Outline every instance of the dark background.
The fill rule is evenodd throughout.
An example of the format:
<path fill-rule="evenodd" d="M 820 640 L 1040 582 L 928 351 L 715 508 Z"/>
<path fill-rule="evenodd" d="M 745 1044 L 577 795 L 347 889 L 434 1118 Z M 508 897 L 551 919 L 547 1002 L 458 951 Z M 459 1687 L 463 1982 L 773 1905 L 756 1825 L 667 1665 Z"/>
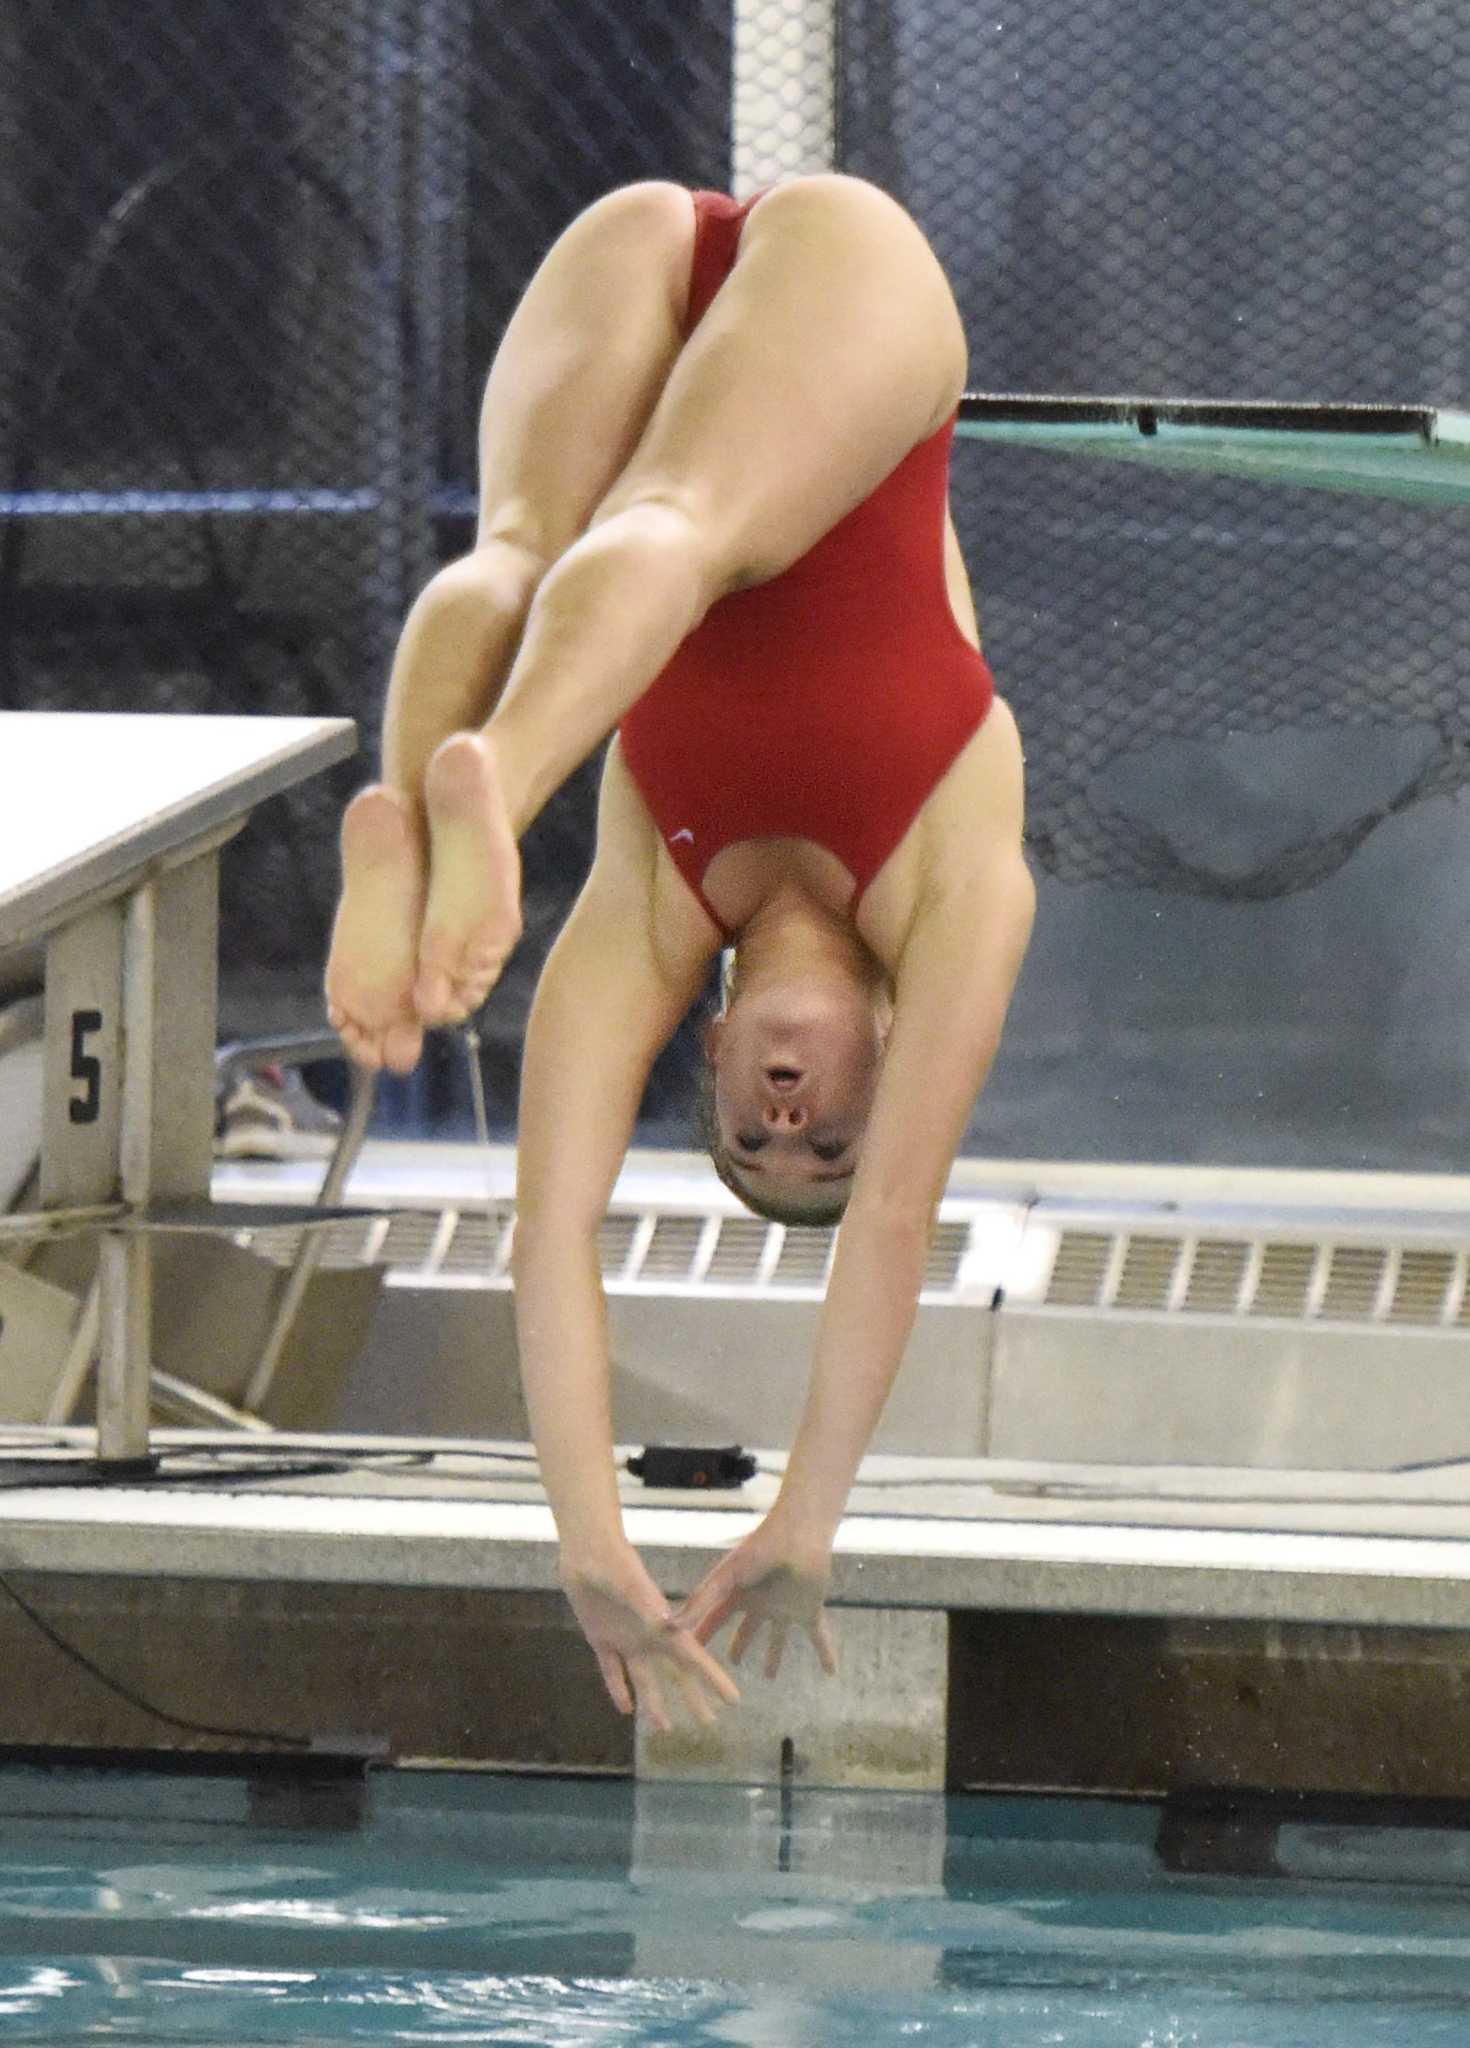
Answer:
<path fill-rule="evenodd" d="M 477 393 L 498 332 L 539 255 L 577 209 L 612 184 L 648 175 L 719 185 L 730 179 L 732 22 L 715 0 L 254 0 L 18 2 L 0 28 L 0 692 L 8 706 L 349 713 L 370 750 L 395 626 L 419 581 L 467 542 Z M 1466 512 L 1206 480 L 970 444 L 956 453 L 955 501 L 990 658 L 1026 736 L 1040 920 L 999 1067 L 972 1124 L 972 1149 L 1004 1155 L 1454 1169 L 1464 1164 L 1467 822 L 1460 793 L 1470 751 Z M 1434 403 L 1464 400 L 1470 230 L 1470 18 L 1451 0 L 1033 0 L 1025 7 L 846 2 L 838 11 L 837 163 L 893 188 L 932 237 L 964 308 L 978 389 Z M 335 884 L 334 817 L 357 769 L 268 807 L 226 859 L 224 1018 L 236 1030 L 310 1021 Z M 530 981 L 587 863 L 592 771 L 584 771 L 538 823 L 527 850 L 529 941 L 487 1016 L 487 1074 L 498 1119 L 512 1115 L 516 1054 Z M 413 1085 L 384 1090 L 385 1123 L 460 1133 L 468 1112 L 459 1063 L 439 1053 Z M 644 1136 L 684 1143 L 695 1046 L 686 1030 L 654 1076 Z M 780 62 L 783 0 L 748 10 Z"/>

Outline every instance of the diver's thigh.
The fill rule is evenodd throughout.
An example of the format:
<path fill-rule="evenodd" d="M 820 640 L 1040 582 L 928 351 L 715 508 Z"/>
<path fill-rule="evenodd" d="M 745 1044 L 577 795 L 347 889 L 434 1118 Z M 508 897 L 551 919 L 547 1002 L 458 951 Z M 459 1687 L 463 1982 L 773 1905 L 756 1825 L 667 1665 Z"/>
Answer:
<path fill-rule="evenodd" d="M 641 498 L 669 497 L 690 507 L 737 583 L 779 574 L 875 488 L 915 444 L 940 425 L 964 389 L 964 332 L 944 273 L 912 219 L 887 196 L 856 179 L 822 175 L 777 188 L 751 209 L 732 271 L 671 367 L 640 444 L 597 514 L 598 520 Z"/>
<path fill-rule="evenodd" d="M 562 234 L 539 267 L 509 323 L 487 381 L 480 419 L 480 538 L 510 538 L 550 560 L 579 534 L 633 453 L 680 349 L 693 245 L 694 211 L 690 192 L 674 184 L 645 183 L 616 190 L 584 211 Z"/>

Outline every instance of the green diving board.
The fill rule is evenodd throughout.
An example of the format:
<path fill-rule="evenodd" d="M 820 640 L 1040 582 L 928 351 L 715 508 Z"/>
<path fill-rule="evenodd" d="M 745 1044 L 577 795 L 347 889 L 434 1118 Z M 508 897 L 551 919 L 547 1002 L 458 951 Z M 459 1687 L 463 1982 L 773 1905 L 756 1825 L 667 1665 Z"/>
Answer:
<path fill-rule="evenodd" d="M 959 404 L 959 436 L 1042 451 L 1122 460 L 1170 470 L 1437 503 L 1470 502 L 1470 413 L 1419 406 L 1342 405 L 1037 396 L 967 393 Z"/>

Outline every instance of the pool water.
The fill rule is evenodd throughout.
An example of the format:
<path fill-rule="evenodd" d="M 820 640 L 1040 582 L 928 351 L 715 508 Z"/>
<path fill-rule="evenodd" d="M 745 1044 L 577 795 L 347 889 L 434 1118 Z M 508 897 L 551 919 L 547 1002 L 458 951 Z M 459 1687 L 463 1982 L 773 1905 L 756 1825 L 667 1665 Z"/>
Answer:
<path fill-rule="evenodd" d="M 725 2043 L 757 2048 L 1326 2048 L 1470 2048 L 1470 1873 L 1463 1836 L 1304 1829 L 1286 1864 L 1349 1874 L 1251 1879 L 1175 1875 L 1159 1860 L 1157 1809 L 1086 1801 L 935 1798 L 407 1773 L 376 1774 L 360 1802 L 340 1788 L 318 1795 L 219 1778 L 72 1770 L 0 1770 L 0 2041 L 6 2043 L 520 2043 L 542 2048 L 669 2048 Z"/>

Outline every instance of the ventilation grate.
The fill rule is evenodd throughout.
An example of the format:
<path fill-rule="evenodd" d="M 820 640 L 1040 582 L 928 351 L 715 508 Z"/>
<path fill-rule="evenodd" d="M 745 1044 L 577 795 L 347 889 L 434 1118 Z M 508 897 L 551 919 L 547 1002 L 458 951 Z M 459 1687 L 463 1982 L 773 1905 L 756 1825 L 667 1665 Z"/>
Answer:
<path fill-rule="evenodd" d="M 835 1242 L 836 1233 L 834 1227 L 787 1227 L 778 1259 L 771 1277 L 771 1284 L 777 1287 L 800 1287 L 821 1286 L 825 1281 Z"/>
<path fill-rule="evenodd" d="M 375 1242 L 382 1234 L 378 1217 L 366 1217 L 363 1221 L 353 1220 L 336 1223 L 322 1233 L 317 1259 L 318 1270 L 358 1268 L 372 1260 Z M 284 1268 L 292 1266 L 300 1247 L 303 1231 L 296 1225 L 279 1225 L 239 1233 L 251 1253 L 266 1262 Z"/>
<path fill-rule="evenodd" d="M 1323 1244 L 1308 1240 L 1174 1237 L 1159 1231 L 1119 1232 L 1079 1228 L 1060 1233 L 1044 1302 L 1046 1307 L 1108 1309 L 1145 1313 L 1240 1315 L 1278 1320 L 1470 1328 L 1470 1253 L 1393 1244 Z"/>
<path fill-rule="evenodd" d="M 960 1269 L 968 1248 L 970 1232 L 967 1224 L 950 1222 L 938 1224 L 933 1232 L 927 1255 L 923 1286 L 927 1289 L 952 1290 L 957 1283 Z"/>
<path fill-rule="evenodd" d="M 1172 1286 L 1183 1248 L 1179 1239 L 1135 1234 L 1128 1239 L 1113 1305 L 1121 1309 L 1164 1310 L 1170 1305 Z"/>
<path fill-rule="evenodd" d="M 660 1216 L 636 1275 L 640 1281 L 671 1280 L 683 1282 L 691 1278 L 697 1253 L 704 1234 L 706 1219 L 701 1215 L 689 1214 Z"/>
<path fill-rule="evenodd" d="M 1100 1303 L 1114 1243 L 1112 1235 L 1101 1232 L 1068 1231 L 1061 1235 L 1048 1286 L 1046 1301 L 1047 1306 L 1073 1307 L 1096 1306 Z"/>
<path fill-rule="evenodd" d="M 1191 1312 L 1225 1314 L 1235 1311 L 1239 1305 L 1250 1261 L 1250 1245 L 1239 1240 L 1203 1240 L 1197 1246 L 1182 1307 Z"/>
<path fill-rule="evenodd" d="M 1455 1254 L 1445 1251 L 1407 1249 L 1402 1252 L 1388 1316 L 1390 1322 L 1437 1326 L 1443 1319 L 1459 1261 Z"/>
<path fill-rule="evenodd" d="M 1382 1247 L 1337 1245 L 1331 1253 L 1325 1286 L 1316 1313 L 1328 1319 L 1363 1320 L 1373 1316 L 1387 1268 L 1388 1254 Z"/>
<path fill-rule="evenodd" d="M 628 1262 L 640 1220 L 636 1214 L 619 1212 L 607 1214 L 599 1230 L 598 1247 L 601 1272 L 607 1278 L 617 1278 L 622 1274 Z"/>
<path fill-rule="evenodd" d="M 507 1205 L 498 1205 L 492 1210 L 478 1209 L 462 1211 L 454 1223 L 452 1235 L 437 1263 L 437 1270 L 461 1275 L 496 1274 L 503 1268 L 503 1246 L 512 1213 Z M 431 1214 L 429 1221 L 442 1228 L 441 1218 Z"/>
<path fill-rule="evenodd" d="M 436 1210 L 411 1210 L 397 1213 L 392 1216 L 380 1255 L 391 1268 L 421 1267 L 428 1263 L 440 1231 L 440 1213 Z"/>
<path fill-rule="evenodd" d="M 1152 1314 L 1241 1315 L 1262 1319 L 1470 1329 L 1470 1253 L 1443 1248 L 1291 1239 L 1199 1238 L 1182 1226 L 1177 1236 L 1162 1230 L 1063 1229 L 1057 1236 L 1043 1306 Z M 691 1210 L 616 1210 L 605 1216 L 597 1238 L 601 1271 L 608 1285 L 808 1293 L 827 1282 L 838 1233 L 834 1226 L 784 1228 L 757 1218 Z M 337 1223 L 324 1237 L 322 1259 L 329 1268 L 379 1263 L 407 1277 L 440 1274 L 506 1284 L 514 1205 L 509 1202 L 458 1211 L 431 1207 Z M 952 1218 L 935 1226 L 922 1283 L 927 1296 L 957 1295 L 976 1224 Z M 253 1251 L 279 1265 L 289 1264 L 301 1240 L 299 1228 L 283 1226 L 242 1233 Z"/>
<path fill-rule="evenodd" d="M 756 1280 L 769 1234 L 770 1225 L 753 1217 L 727 1217 L 722 1220 L 717 1244 L 706 1274 L 707 1281 L 717 1285 L 734 1285 L 751 1284 Z"/>
<path fill-rule="evenodd" d="M 750 1216 L 722 1216 L 705 1209 L 666 1212 L 618 1210 L 607 1213 L 597 1236 L 600 1271 L 607 1285 L 811 1290 L 825 1285 L 838 1233 L 834 1226 L 784 1228 Z M 384 1235 L 383 1219 L 376 1215 L 334 1229 L 329 1241 L 337 1263 L 355 1264 L 371 1258 L 406 1276 L 479 1276 L 504 1285 L 515 1206 L 506 1202 L 457 1212 L 433 1208 L 398 1212 Z M 950 1220 L 936 1227 L 929 1249 L 923 1286 L 929 1292 L 955 1291 L 969 1246 L 971 1224 Z M 251 1239 L 264 1255 L 288 1264 L 299 1236 L 296 1229 L 254 1232 Z"/>
<path fill-rule="evenodd" d="M 1267 1244 L 1263 1250 L 1259 1275 L 1248 1305 L 1250 1314 L 1297 1320 L 1307 1315 L 1319 1248 L 1309 1243 L 1276 1242 Z"/>

